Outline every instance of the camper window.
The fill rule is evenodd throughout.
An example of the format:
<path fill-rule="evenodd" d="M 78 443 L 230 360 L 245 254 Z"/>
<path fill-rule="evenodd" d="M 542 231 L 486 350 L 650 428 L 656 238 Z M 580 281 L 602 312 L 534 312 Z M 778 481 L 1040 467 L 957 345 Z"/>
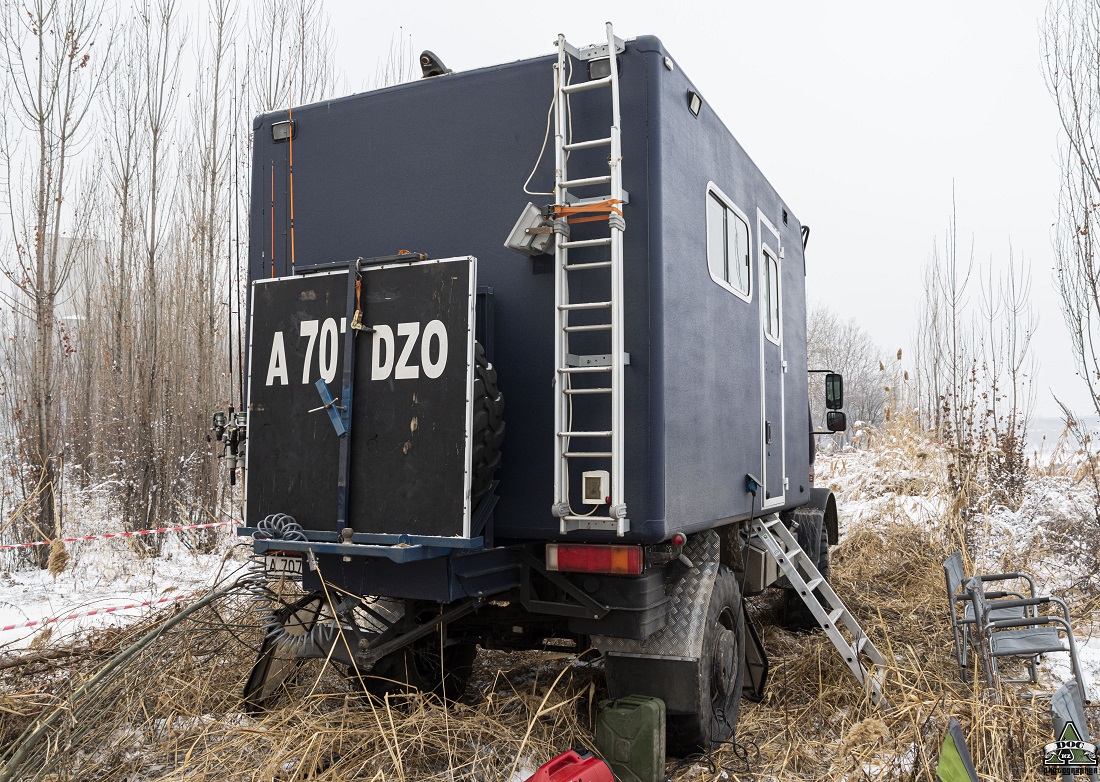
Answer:
<path fill-rule="evenodd" d="M 778 342 L 780 331 L 779 292 L 778 287 L 779 275 L 777 262 L 771 252 L 765 250 L 764 254 L 765 262 L 764 300 L 765 312 L 765 335 L 773 341 Z"/>
<path fill-rule="evenodd" d="M 750 241 L 748 224 L 737 208 L 715 186 L 709 185 L 707 196 L 707 254 L 710 273 L 715 282 L 746 301 L 750 300 L 749 268 L 750 258 Z"/>

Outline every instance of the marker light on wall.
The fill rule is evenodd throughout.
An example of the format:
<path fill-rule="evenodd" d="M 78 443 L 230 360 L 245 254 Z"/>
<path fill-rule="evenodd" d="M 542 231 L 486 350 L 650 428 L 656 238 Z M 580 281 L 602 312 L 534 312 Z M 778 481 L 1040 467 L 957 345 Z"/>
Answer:
<path fill-rule="evenodd" d="M 285 142 L 292 138 L 296 133 L 296 123 L 292 121 L 289 120 L 272 123 L 271 129 L 273 142 Z"/>
<path fill-rule="evenodd" d="M 605 78 L 611 75 L 610 58 L 602 58 L 598 59 L 590 60 L 588 64 L 588 79 L 593 80 Z M 621 65 L 618 66 L 620 76 L 621 74 Z M 621 63 L 621 59 L 616 62 Z"/>
<path fill-rule="evenodd" d="M 688 97 L 688 102 L 689 110 L 693 116 L 698 117 L 702 104 L 702 100 L 698 93 L 689 90 Z"/>

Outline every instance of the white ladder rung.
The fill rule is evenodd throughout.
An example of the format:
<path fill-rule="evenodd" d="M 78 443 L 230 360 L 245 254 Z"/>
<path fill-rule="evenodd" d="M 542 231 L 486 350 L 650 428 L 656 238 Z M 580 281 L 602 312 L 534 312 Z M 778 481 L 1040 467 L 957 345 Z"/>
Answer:
<path fill-rule="evenodd" d="M 838 620 L 843 618 L 845 611 L 841 608 L 831 611 L 828 615 L 828 620 L 830 624 L 835 628 Z"/>
<path fill-rule="evenodd" d="M 629 204 L 629 192 L 622 189 L 617 197 L 610 194 L 599 195 L 595 196 L 579 197 L 567 193 L 565 197 L 566 204 L 570 206 L 580 206 L 601 203 L 616 198 L 623 204 Z"/>
<path fill-rule="evenodd" d="M 587 247 L 605 246 L 611 243 L 611 237 L 604 237 L 595 239 L 564 241 L 560 243 L 560 247 L 568 249 L 573 249 Z"/>
<path fill-rule="evenodd" d="M 609 431 L 568 431 L 558 432 L 558 436 L 563 438 L 574 437 L 587 437 L 594 438 L 611 437 L 614 432 L 607 430 Z"/>
<path fill-rule="evenodd" d="M 562 267 L 566 272 L 575 271 L 579 271 L 604 268 L 611 268 L 611 261 L 600 261 L 598 262 L 594 262 L 575 264 L 566 264 Z"/>
<path fill-rule="evenodd" d="M 584 302 L 568 304 L 560 304 L 559 309 L 563 311 L 585 310 L 606 309 L 612 307 L 612 302 L 608 301 L 602 301 L 600 302 Z"/>
<path fill-rule="evenodd" d="M 569 94 L 581 92 L 606 86 L 610 86 L 612 79 L 610 75 L 605 77 L 572 84 L 562 85 L 560 90 L 564 93 Z"/>
<path fill-rule="evenodd" d="M 610 372 L 614 369 L 610 366 L 587 366 L 583 367 L 567 367 L 559 368 L 558 372 L 564 374 L 578 374 L 587 373 Z"/>
<path fill-rule="evenodd" d="M 601 184 L 606 184 L 611 182 L 611 175 L 598 176 L 571 180 L 565 180 L 559 183 L 559 189 L 565 189 L 589 186 Z"/>
<path fill-rule="evenodd" d="M 605 452 L 565 452 L 562 457 L 569 458 L 610 458 L 613 454 L 609 451 Z"/>
<path fill-rule="evenodd" d="M 811 592 L 823 583 L 824 583 L 825 579 L 823 578 L 817 578 L 810 581 L 806 584 L 806 589 Z"/>
<path fill-rule="evenodd" d="M 569 515 L 563 517 L 565 521 L 574 522 L 606 522 L 615 523 L 619 520 L 606 516 L 599 516 L 595 515 L 591 516 Z"/>
<path fill-rule="evenodd" d="M 610 324 L 592 324 L 588 325 L 565 326 L 563 330 L 566 332 L 586 332 L 610 330 L 613 326 Z"/>
<path fill-rule="evenodd" d="M 569 395 L 612 394 L 612 388 L 608 387 L 594 387 L 592 388 L 573 388 L 565 389 L 563 393 Z"/>
<path fill-rule="evenodd" d="M 567 151 L 601 147 L 602 146 L 609 146 L 612 138 L 608 137 L 609 138 L 594 139 L 570 143 L 563 145 L 563 149 Z"/>

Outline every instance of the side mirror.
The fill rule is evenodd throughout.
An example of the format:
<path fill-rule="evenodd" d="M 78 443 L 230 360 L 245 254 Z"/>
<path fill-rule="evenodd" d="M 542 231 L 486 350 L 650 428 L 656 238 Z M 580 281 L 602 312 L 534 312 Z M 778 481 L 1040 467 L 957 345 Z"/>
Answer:
<path fill-rule="evenodd" d="M 827 373 L 825 378 L 826 408 L 831 411 L 835 411 L 843 408 L 843 380 L 841 375 L 837 373 Z"/>
<path fill-rule="evenodd" d="M 836 410 L 829 410 L 826 415 L 826 426 L 829 431 L 838 433 L 847 430 L 846 414 L 842 411 Z"/>

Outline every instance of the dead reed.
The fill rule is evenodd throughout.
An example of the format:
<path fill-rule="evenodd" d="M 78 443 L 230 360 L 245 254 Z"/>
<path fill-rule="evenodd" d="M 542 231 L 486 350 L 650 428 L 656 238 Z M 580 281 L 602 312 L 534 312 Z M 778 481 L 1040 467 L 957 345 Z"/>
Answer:
<path fill-rule="evenodd" d="M 555 754 L 577 745 L 594 746 L 592 731 L 598 699 L 604 696 L 600 663 L 589 655 L 481 652 L 468 693 L 450 708 L 425 695 L 370 701 L 332 667 L 307 663 L 272 710 L 255 718 L 244 713 L 240 695 L 261 636 L 245 595 L 232 591 L 181 618 L 179 610 L 161 613 L 137 624 L 95 633 L 76 643 L 50 643 L 0 662 L 0 780 L 317 780 L 462 780 L 466 782 L 518 782 Z M 763 703 L 743 703 L 737 735 L 741 748 L 726 747 L 705 758 L 668 766 L 674 780 L 936 780 L 935 769 L 949 717 L 959 719 L 983 780 L 1041 780 L 1040 749 L 1052 736 L 1046 705 L 962 683 L 955 665 L 940 562 L 955 548 L 949 525 L 899 516 L 886 522 L 865 518 L 849 528 L 833 554 L 834 587 L 893 664 L 887 670 L 888 709 L 874 708 L 822 634 L 793 634 L 768 623 L 773 613 L 767 600 L 756 606 L 771 664 L 770 683 Z M 882 460 L 910 471 L 894 485 L 912 492 L 940 491 L 929 472 L 943 465 L 942 455 L 898 437 Z M 1087 624 L 1096 605 L 1080 601 L 1078 622 Z"/>

